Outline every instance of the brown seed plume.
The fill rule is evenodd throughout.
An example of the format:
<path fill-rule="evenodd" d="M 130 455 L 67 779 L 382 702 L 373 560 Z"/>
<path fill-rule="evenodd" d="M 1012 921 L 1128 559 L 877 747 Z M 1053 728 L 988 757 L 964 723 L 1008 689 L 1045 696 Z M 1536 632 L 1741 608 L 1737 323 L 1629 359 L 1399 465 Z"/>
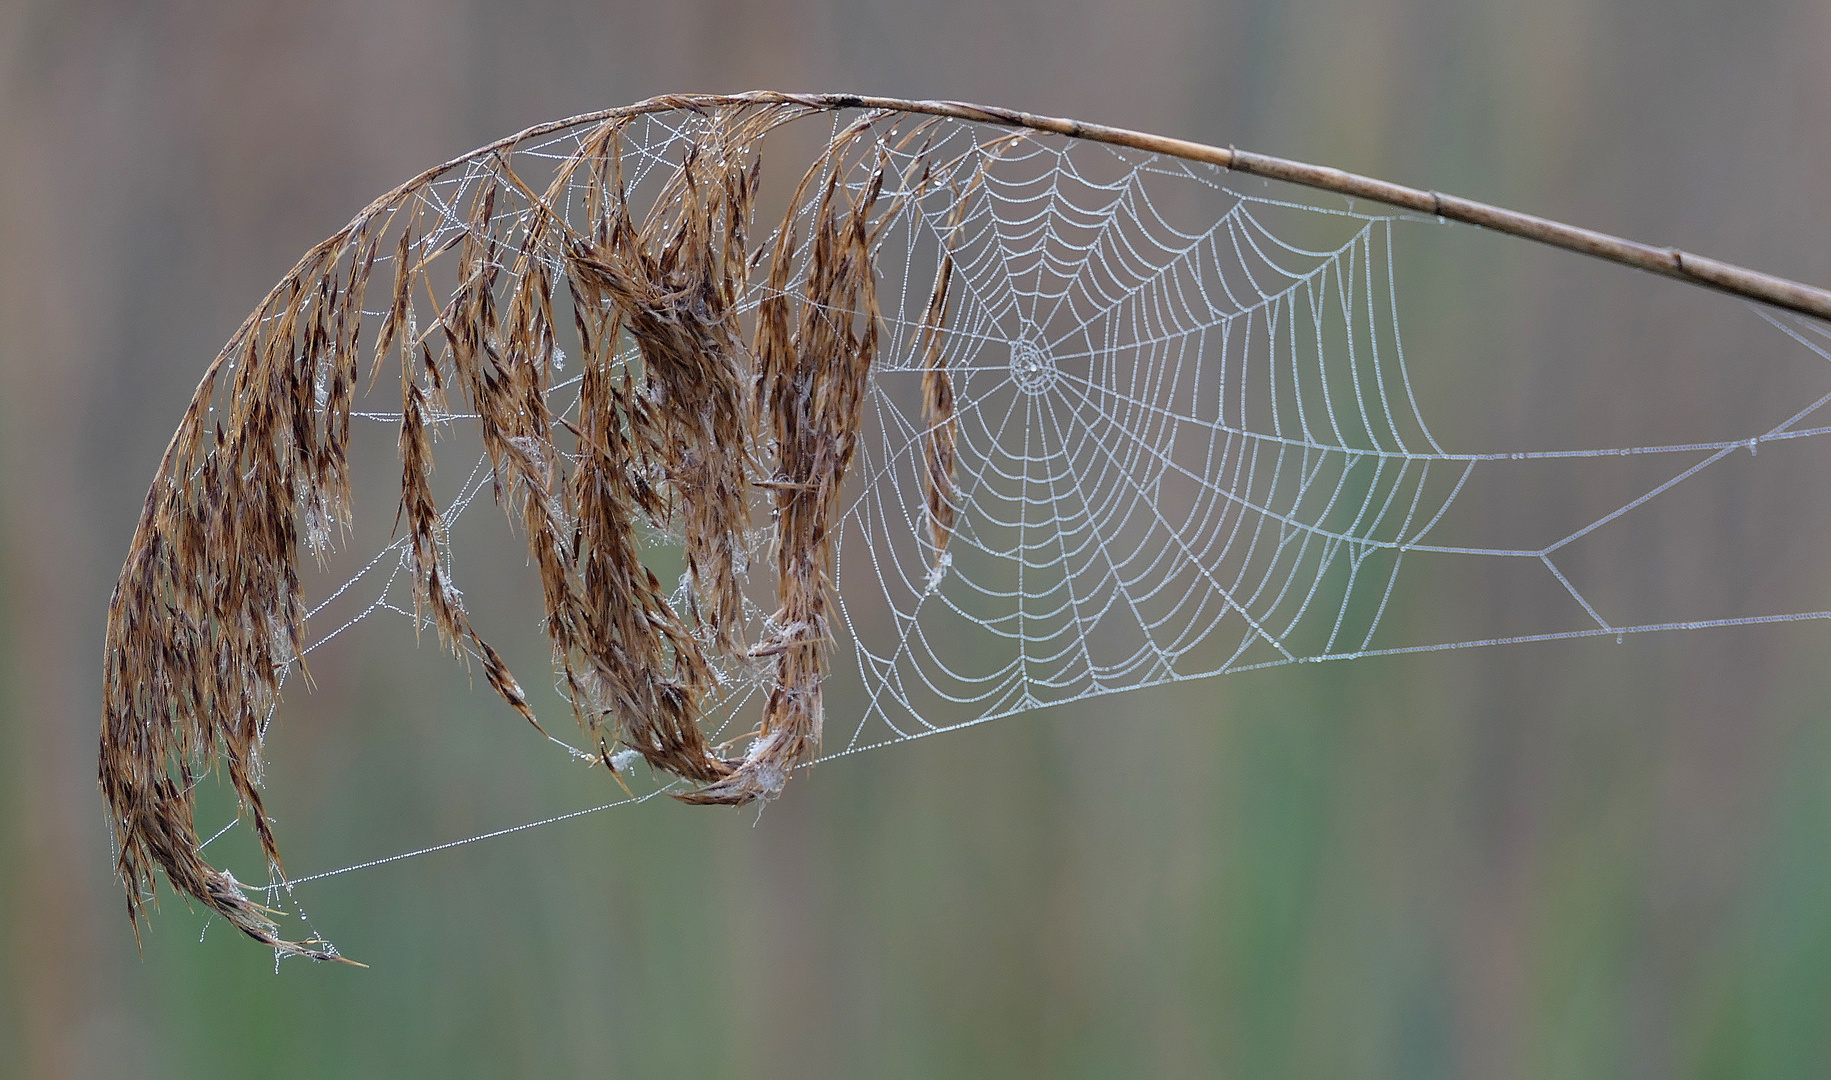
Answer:
<path fill-rule="evenodd" d="M 610 745 L 594 718 L 601 714 L 616 718 L 616 737 L 659 769 L 696 781 L 722 780 L 731 767 L 712 753 L 696 720 L 715 683 L 700 642 L 666 601 L 658 580 L 639 564 L 631 521 L 636 510 L 653 521 L 673 521 L 685 540 L 687 567 L 709 648 L 735 656 L 744 620 L 740 578 L 748 545 L 751 420 L 747 401 L 753 369 L 741 340 L 736 307 L 746 282 L 746 238 L 760 166 L 741 134 L 721 124 L 708 144 L 695 144 L 639 225 L 623 191 L 621 154 L 608 147 L 604 181 L 616 195 L 595 214 L 592 234 L 570 239 L 567 256 L 586 367 L 580 407 L 580 458 L 573 481 L 580 525 L 576 546 L 587 563 L 586 592 L 592 602 L 589 678 L 570 685 L 602 754 Z M 641 374 L 615 375 L 619 332 L 634 338 Z"/>
<path fill-rule="evenodd" d="M 136 922 L 153 892 L 155 867 L 180 891 L 201 900 L 251 937 L 289 953 L 337 960 L 333 951 L 281 939 L 265 908 L 249 900 L 233 876 L 204 862 L 193 821 L 195 783 L 207 771 L 225 772 L 269 862 L 277 869 L 280 856 L 259 795 L 261 736 L 277 704 L 280 678 L 303 651 L 303 598 L 295 560 L 301 543 L 319 553 L 348 520 L 346 452 L 362 293 L 373 264 L 375 241 L 369 221 L 361 219 L 307 257 L 244 324 L 206 376 L 169 447 L 140 517 L 130 554 L 109 606 L 99 778 L 112 818 L 129 913 Z M 226 380 L 229 405 L 210 425 L 210 402 Z"/>
<path fill-rule="evenodd" d="M 881 158 L 857 192 L 841 185 L 847 153 L 868 128 L 857 125 L 836 139 L 828 155 L 804 179 L 795 205 L 812 184 L 825 182 L 814 211 L 811 241 L 802 260 L 794 257 L 792 220 L 780 230 L 756 324 L 759 425 L 766 428 L 775 446 L 775 471 L 769 483 L 776 518 L 777 608 L 770 621 L 771 634 L 751 655 L 774 658 L 775 670 L 757 737 L 735 772 L 719 782 L 679 797 L 694 803 L 742 803 L 778 794 L 792 769 L 811 760 L 819 746 L 823 721 L 821 684 L 828 664 L 830 590 L 834 537 L 841 487 L 862 420 L 865 381 L 877 347 L 879 318 L 873 261 L 874 213 L 885 180 Z"/>
<path fill-rule="evenodd" d="M 920 345 L 923 357 L 923 484 L 929 529 L 937 567 L 941 565 L 955 523 L 954 474 L 956 443 L 955 403 L 952 380 L 947 368 L 942 328 L 945 324 L 953 266 L 952 251 L 944 252 L 921 330 Z"/>
<path fill-rule="evenodd" d="M 263 738 L 289 671 L 308 676 L 300 548 L 324 561 L 351 530 L 349 452 L 365 306 L 378 321 L 366 386 L 399 365 L 399 492 L 394 528 L 417 619 L 538 729 L 523 687 L 474 625 L 451 574 L 447 517 L 434 493 L 435 444 L 463 407 L 479 431 L 497 502 L 526 540 L 559 684 L 603 763 L 627 746 L 659 770 L 699 786 L 677 796 L 693 803 L 740 803 L 773 796 L 818 751 L 829 646 L 835 530 L 880 330 L 874 252 L 884 226 L 927 182 L 886 198 L 880 112 L 837 132 L 803 178 L 771 246 L 751 252 L 764 136 L 817 107 L 783 100 L 678 103 L 693 129 L 655 194 L 633 203 L 624 144 L 631 116 L 610 116 L 583 132 L 540 193 L 516 175 L 509 147 L 488 148 L 392 192 L 307 256 L 248 319 L 206 374 L 157 472 L 109 611 L 100 766 L 134 925 L 155 895 L 155 874 L 280 954 L 342 960 L 325 942 L 288 940 L 238 880 L 204 860 L 194 821 L 194 786 L 209 772 L 224 772 L 278 882 L 285 878 L 259 787 Z M 952 394 L 942 362 L 951 253 L 944 257 L 920 340 L 927 360 L 928 496 L 938 549 L 951 525 Z M 701 726 L 724 666 L 768 669 L 761 721 L 743 757 L 727 761 Z M 754 501 L 769 508 L 776 604 L 757 642 L 745 595 Z M 645 526 L 682 536 L 688 576 L 681 610 L 641 559 Z M 577 412 L 551 406 L 564 330 L 579 357 Z M 765 261 L 760 304 L 751 316 L 741 310 Z M 934 121 L 918 121 L 899 136 L 905 146 Z"/>

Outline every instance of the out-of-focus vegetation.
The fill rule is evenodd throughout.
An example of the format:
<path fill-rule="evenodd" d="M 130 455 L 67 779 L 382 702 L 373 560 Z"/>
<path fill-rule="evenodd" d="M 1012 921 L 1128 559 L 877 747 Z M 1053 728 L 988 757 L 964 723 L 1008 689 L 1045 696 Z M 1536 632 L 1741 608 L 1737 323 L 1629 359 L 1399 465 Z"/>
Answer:
<path fill-rule="evenodd" d="M 619 5 L 393 3 L 140 5 L 22 0 L 0 14 L 0 817 L 0 1076 L 682 1075 L 1801 1076 L 1831 1068 L 1831 633 L 1818 624 L 1296 667 L 1092 702 L 822 765 L 761 815 L 648 803 L 300 889 L 311 918 L 370 971 L 288 963 L 277 979 L 258 948 L 168 902 L 137 952 L 110 865 L 93 764 L 102 612 L 154 464 L 206 361 L 275 278 L 368 199 L 424 167 L 527 124 L 666 91 L 781 87 L 958 97 L 1190 136 L 1384 175 L 1828 283 L 1831 255 L 1816 213 L 1831 185 L 1831 13 L 1821 4 L 1483 3 L 1074 3 L 984 11 L 945 2 Z M 1421 233 L 1402 264 L 1407 349 L 1440 437 L 1518 446 L 1595 442 L 1615 422 L 1661 432 L 1771 421 L 1784 341 L 1732 302 L 1472 235 Z M 605 801 L 611 785 L 560 761 L 430 650 L 347 654 L 317 670 L 320 693 L 292 695 L 275 736 L 269 799 L 294 870 L 306 872 Z M 1715 519 L 1646 526 L 1643 588 L 1734 607 L 1765 586 L 1699 578 L 1704 554 L 1772 525 L 1754 566 L 1800 592 L 1824 586 L 1806 510 L 1816 491 L 1732 488 Z M 472 599 L 532 619 L 519 561 Z M 1458 601 L 1473 611 L 1524 601 L 1506 582 L 1475 582 Z M 371 528 L 392 508 L 358 507 Z"/>

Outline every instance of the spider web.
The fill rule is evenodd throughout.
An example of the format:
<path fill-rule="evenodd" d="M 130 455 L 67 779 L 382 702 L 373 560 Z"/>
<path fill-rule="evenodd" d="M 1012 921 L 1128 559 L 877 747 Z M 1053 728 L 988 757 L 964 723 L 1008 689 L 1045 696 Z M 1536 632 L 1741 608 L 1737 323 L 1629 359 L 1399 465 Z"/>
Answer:
<path fill-rule="evenodd" d="M 1568 570 L 1581 542 L 1662 500 L 1728 458 L 1823 434 L 1831 392 L 1734 439 L 1558 451 L 1458 451 L 1434 437 L 1405 361 L 1394 239 L 1431 221 L 1283 191 L 1181 159 L 956 121 L 934 122 L 877 114 L 867 152 L 850 160 L 841 183 L 859 192 L 879 168 L 889 206 L 877 252 L 882 338 L 870 376 L 864 425 L 846 486 L 833 585 L 838 611 L 822 761 L 1093 696 L 1271 666 L 1518 642 L 1831 617 L 1826 610 L 1645 619 L 1616 613 Z M 585 146 L 589 129 L 571 129 L 454 166 L 395 210 L 413 257 L 429 266 L 427 306 L 410 315 L 409 336 L 420 336 L 442 288 L 436 259 L 475 228 L 469 209 L 481 186 L 516 175 L 490 220 L 506 275 L 530 234 L 533 189 Z M 1451 531 L 1453 512 L 1525 462 L 1563 466 L 1580 486 L 1593 469 L 1631 467 L 1617 498 L 1548 535 L 1485 537 L 1483 527 Z M 419 628 L 404 536 L 362 554 L 316 534 L 333 587 L 313 603 L 306 657 L 367 623 Z M 1549 623 L 1463 637 L 1419 638 L 1415 620 L 1393 618 L 1396 596 L 1454 566 L 1525 574 Z M 453 556 L 489 529 L 496 475 L 457 411 L 437 415 L 448 578 L 459 595 L 488 567 Z M 677 111 L 637 119 L 620 136 L 630 205 L 648 206 L 691 148 L 711 142 L 711 119 Z M 937 535 L 924 486 L 924 454 L 939 426 L 924 408 L 924 378 L 944 368 L 955 396 L 953 481 L 941 492 L 952 526 Z M 704 723 L 719 738 L 743 732 L 771 678 L 763 664 L 724 663 L 724 694 Z M 599 806 L 269 885 L 269 892 L 654 797 L 668 785 Z M 364 402 L 354 414 L 382 462 L 401 412 Z M 1831 336 L 1814 322 L 1761 313 L 1806 351 L 1830 360 Z M 955 276 L 935 352 L 924 335 L 932 284 L 944 259 Z M 576 417 L 578 385 L 559 350 L 548 399 L 556 418 Z M 747 601 L 752 641 L 765 636 L 771 582 L 752 572 Z M 583 179 L 573 181 L 553 209 L 583 229 L 588 211 Z M 753 565 L 765 565 L 772 540 L 766 512 L 749 540 Z M 665 553 L 681 542 L 664 523 L 649 522 L 651 547 Z M 763 299 L 762 275 L 753 273 L 745 313 Z M 812 199 L 790 215 L 808 236 Z M 674 603 L 691 605 L 693 585 L 683 578 Z"/>

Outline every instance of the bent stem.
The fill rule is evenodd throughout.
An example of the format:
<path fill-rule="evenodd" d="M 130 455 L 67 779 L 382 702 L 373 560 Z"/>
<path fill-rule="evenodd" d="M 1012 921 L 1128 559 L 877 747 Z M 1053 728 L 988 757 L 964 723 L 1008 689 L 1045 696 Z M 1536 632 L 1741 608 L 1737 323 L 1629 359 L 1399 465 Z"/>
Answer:
<path fill-rule="evenodd" d="M 695 787 L 675 795 L 689 802 L 739 803 L 770 798 L 819 751 L 840 499 L 863 421 L 864 396 L 878 344 L 877 248 L 887 221 L 945 183 L 955 199 L 922 327 L 924 517 L 939 569 L 953 528 L 956 401 L 943 347 L 959 209 L 997 155 L 1033 130 L 1165 155 L 1456 220 L 1830 320 L 1831 292 L 1742 267 L 1355 173 L 1135 131 L 960 102 L 759 92 L 665 97 L 536 126 L 430 170 L 378 199 L 305 256 L 253 312 L 208 369 L 156 473 L 108 614 L 99 779 L 111 813 L 130 918 L 155 896 L 153 873 L 281 953 L 344 961 L 322 941 L 288 942 L 232 876 L 207 864 L 193 824 L 193 786 L 203 771 L 225 771 L 275 873 L 282 863 L 259 793 L 262 747 L 284 672 L 304 662 L 306 612 L 298 562 L 302 545 L 320 556 L 350 527 L 349 427 L 366 351 L 372 388 L 389 356 L 400 362 L 400 536 L 416 626 L 432 625 L 443 649 L 478 662 L 495 692 L 538 729 L 523 688 L 474 626 L 448 573 L 449 535 L 431 486 L 433 432 L 462 396 L 479 424 L 497 499 L 524 533 L 542 584 L 547 632 L 563 688 L 599 758 L 621 782 L 618 745 Z M 863 111 L 814 157 L 771 245 L 749 245 L 763 136 L 789 121 L 844 110 Z M 690 113 L 699 131 L 640 221 L 628 203 L 619 139 L 637 116 Z M 740 759 L 727 760 L 701 727 L 721 661 L 774 668 L 756 739 Z M 765 492 L 774 523 L 777 606 L 763 641 L 740 641 L 751 488 Z M 640 557 L 637 526 L 644 518 L 682 531 L 695 600 L 679 611 Z M 569 129 L 583 135 L 543 194 L 525 186 L 509 162 L 518 145 Z M 583 357 L 577 425 L 547 408 L 567 305 Z M 946 118 L 1012 129 L 950 161 L 927 156 L 934 128 Z M 476 183 L 422 221 L 428 188 L 458 169 Z M 742 341 L 738 306 L 766 259 L 753 341 Z M 885 189 L 887 153 L 919 146 L 911 181 Z M 439 301 L 427 265 L 448 251 L 457 284 Z M 878 122 L 919 118 L 895 146 L 876 141 Z M 587 208 L 578 230 L 554 207 L 577 195 Z M 370 276 L 393 250 L 392 287 Z M 414 308 L 423 289 L 434 309 L 423 327 Z M 370 318 L 381 321 L 373 347 L 359 339 Z M 622 361 L 625 338 L 636 346 L 637 364 Z"/>

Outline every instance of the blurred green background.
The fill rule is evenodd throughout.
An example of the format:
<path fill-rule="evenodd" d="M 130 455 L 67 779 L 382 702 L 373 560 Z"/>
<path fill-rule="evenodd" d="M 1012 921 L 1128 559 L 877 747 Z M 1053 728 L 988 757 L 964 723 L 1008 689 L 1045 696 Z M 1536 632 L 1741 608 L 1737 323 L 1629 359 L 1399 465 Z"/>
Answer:
<path fill-rule="evenodd" d="M 301 895 L 316 924 L 371 970 L 289 963 L 277 978 L 264 951 L 168 901 L 137 950 L 111 869 L 93 763 L 103 611 L 153 467 L 207 359 L 292 260 L 375 195 L 431 164 L 532 123 L 665 92 L 763 87 L 967 98 L 1334 164 L 1831 283 L 1831 236 L 1816 211 L 1831 190 L 1831 7 L 1817 1 L 1155 0 L 974 5 L 943 0 L 549 3 L 7 0 L 0 4 L 0 1076 L 684 1076 L 1793 1077 L 1831 1074 L 1831 636 L 1824 624 L 1529 646 L 1272 670 L 1034 714 L 822 766 L 760 816 L 648 803 L 351 876 Z M 1819 377 L 1737 304 L 1459 231 L 1421 231 L 1406 253 L 1406 336 L 1438 432 L 1521 447 L 1616 444 L 1612 428 L 1714 437 L 1773 415 L 1769 369 Z M 291 866 L 314 870 L 592 804 L 606 783 L 556 768 L 485 694 L 423 690 L 424 657 L 383 655 L 327 674 L 320 694 L 289 698 L 269 790 Z M 1827 587 L 1824 492 L 1772 480 L 1725 494 L 1714 515 L 1631 534 L 1638 591 L 1688 597 L 1687 613 L 1805 607 Z M 1459 597 L 1471 612 L 1533 601 L 1498 582 Z M 1733 542 L 1751 582 L 1725 580 L 1701 557 Z"/>

